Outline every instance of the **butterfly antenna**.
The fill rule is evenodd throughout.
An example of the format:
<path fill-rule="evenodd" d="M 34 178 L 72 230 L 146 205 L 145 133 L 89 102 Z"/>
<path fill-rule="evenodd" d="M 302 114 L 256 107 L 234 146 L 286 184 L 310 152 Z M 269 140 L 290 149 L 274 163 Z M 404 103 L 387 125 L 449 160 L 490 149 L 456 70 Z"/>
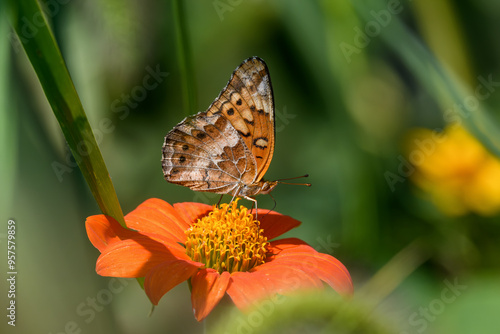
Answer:
<path fill-rule="evenodd" d="M 268 213 L 271 211 L 272 211 L 276 208 L 277 204 L 276 200 L 274 198 L 271 194 L 270 192 L 269 194 L 272 199 L 274 203 L 273 207 L 272 208 Z"/>
<path fill-rule="evenodd" d="M 296 177 L 281 179 L 275 180 L 279 183 L 283 184 L 298 185 L 303 185 L 309 187 L 311 186 L 311 183 L 298 183 L 282 182 L 284 181 L 296 179 L 300 178 L 304 178 L 309 177 L 309 174 L 307 174 L 300 176 Z"/>
<path fill-rule="evenodd" d="M 261 219 L 268 215 L 268 214 L 276 208 L 277 204 L 277 203 L 273 196 L 269 193 L 269 195 L 272 199 L 274 201 L 274 205 L 272 209 L 271 209 L 262 217 L 261 218 Z M 256 220 L 258 220 L 257 217 Z"/>

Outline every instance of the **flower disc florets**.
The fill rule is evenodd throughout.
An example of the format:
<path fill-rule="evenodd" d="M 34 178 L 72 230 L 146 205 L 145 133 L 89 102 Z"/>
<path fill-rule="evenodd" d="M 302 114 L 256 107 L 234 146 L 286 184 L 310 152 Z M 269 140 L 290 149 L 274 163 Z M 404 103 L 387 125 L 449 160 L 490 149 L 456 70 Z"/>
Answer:
<path fill-rule="evenodd" d="M 263 236 L 259 221 L 255 220 L 252 214 L 243 206 L 237 207 L 238 198 L 230 204 L 223 204 L 219 207 L 215 206 L 213 210 L 206 216 L 200 219 L 189 228 L 186 232 L 187 239 L 185 245 L 187 255 L 193 260 L 205 264 L 206 268 L 211 268 L 216 270 L 220 273 L 227 271 L 230 273 L 238 271 L 247 271 L 260 264 L 264 263 L 268 246 L 267 238 Z"/>

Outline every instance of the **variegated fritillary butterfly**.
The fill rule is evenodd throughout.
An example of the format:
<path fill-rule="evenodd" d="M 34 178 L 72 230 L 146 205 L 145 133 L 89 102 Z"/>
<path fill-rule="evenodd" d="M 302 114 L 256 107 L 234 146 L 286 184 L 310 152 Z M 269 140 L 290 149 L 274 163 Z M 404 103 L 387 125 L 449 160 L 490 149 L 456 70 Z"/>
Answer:
<path fill-rule="evenodd" d="M 165 179 L 170 182 L 191 188 L 192 190 L 244 197 L 255 202 L 250 196 L 270 193 L 279 181 L 264 181 L 263 178 L 271 162 L 275 144 L 275 114 L 273 93 L 268 68 L 264 61 L 256 56 L 247 59 L 235 69 L 227 85 L 206 111 L 186 118 L 177 125 L 166 135 L 163 147 L 162 165 Z"/>

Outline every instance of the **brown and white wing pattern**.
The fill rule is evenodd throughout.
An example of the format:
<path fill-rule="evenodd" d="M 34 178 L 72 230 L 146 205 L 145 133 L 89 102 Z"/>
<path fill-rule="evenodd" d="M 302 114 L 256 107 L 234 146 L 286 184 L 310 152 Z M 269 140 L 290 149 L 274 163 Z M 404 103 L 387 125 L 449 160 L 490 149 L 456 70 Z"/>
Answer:
<path fill-rule="evenodd" d="M 263 60 L 254 56 L 244 61 L 234 72 L 230 80 L 218 97 L 210 106 L 207 112 L 201 112 L 185 119 L 172 129 L 164 139 L 162 165 L 165 179 L 170 182 L 182 185 L 197 191 L 204 191 L 222 194 L 237 194 L 241 187 L 248 186 L 260 181 L 269 167 L 274 149 L 275 128 L 274 123 L 274 101 L 268 69 Z"/>
<path fill-rule="evenodd" d="M 257 169 L 256 182 L 262 179 L 270 164 L 274 152 L 275 134 L 275 125 L 274 102 L 273 94 L 269 72 L 267 66 L 263 60 L 257 57 L 251 57 L 246 60 L 234 71 L 230 80 L 219 96 L 212 104 L 207 111 L 208 115 L 222 114 L 230 121 L 251 151 L 253 157 L 256 161 Z"/>
<path fill-rule="evenodd" d="M 165 179 L 170 182 L 182 185 L 197 191 L 205 191 L 223 194 L 230 193 L 239 185 L 240 181 L 251 182 L 255 174 L 255 165 L 252 161 L 251 153 L 234 128 L 222 115 L 207 116 L 204 112 L 187 118 L 180 123 L 166 136 L 163 148 L 163 154 L 162 165 Z"/>

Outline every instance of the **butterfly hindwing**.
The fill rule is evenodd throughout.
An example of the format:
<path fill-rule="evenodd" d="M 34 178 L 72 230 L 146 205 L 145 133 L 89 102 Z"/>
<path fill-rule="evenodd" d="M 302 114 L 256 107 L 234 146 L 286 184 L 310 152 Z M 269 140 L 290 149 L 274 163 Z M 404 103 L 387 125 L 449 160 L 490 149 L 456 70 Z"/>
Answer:
<path fill-rule="evenodd" d="M 163 157 L 162 162 L 165 178 L 170 182 L 189 187 L 197 191 L 206 191 L 218 193 L 227 193 L 237 186 L 240 180 L 250 180 L 255 173 L 255 166 L 251 164 L 251 153 L 228 121 L 220 115 L 208 116 L 203 112 L 182 121 L 166 136 L 163 148 Z"/>

